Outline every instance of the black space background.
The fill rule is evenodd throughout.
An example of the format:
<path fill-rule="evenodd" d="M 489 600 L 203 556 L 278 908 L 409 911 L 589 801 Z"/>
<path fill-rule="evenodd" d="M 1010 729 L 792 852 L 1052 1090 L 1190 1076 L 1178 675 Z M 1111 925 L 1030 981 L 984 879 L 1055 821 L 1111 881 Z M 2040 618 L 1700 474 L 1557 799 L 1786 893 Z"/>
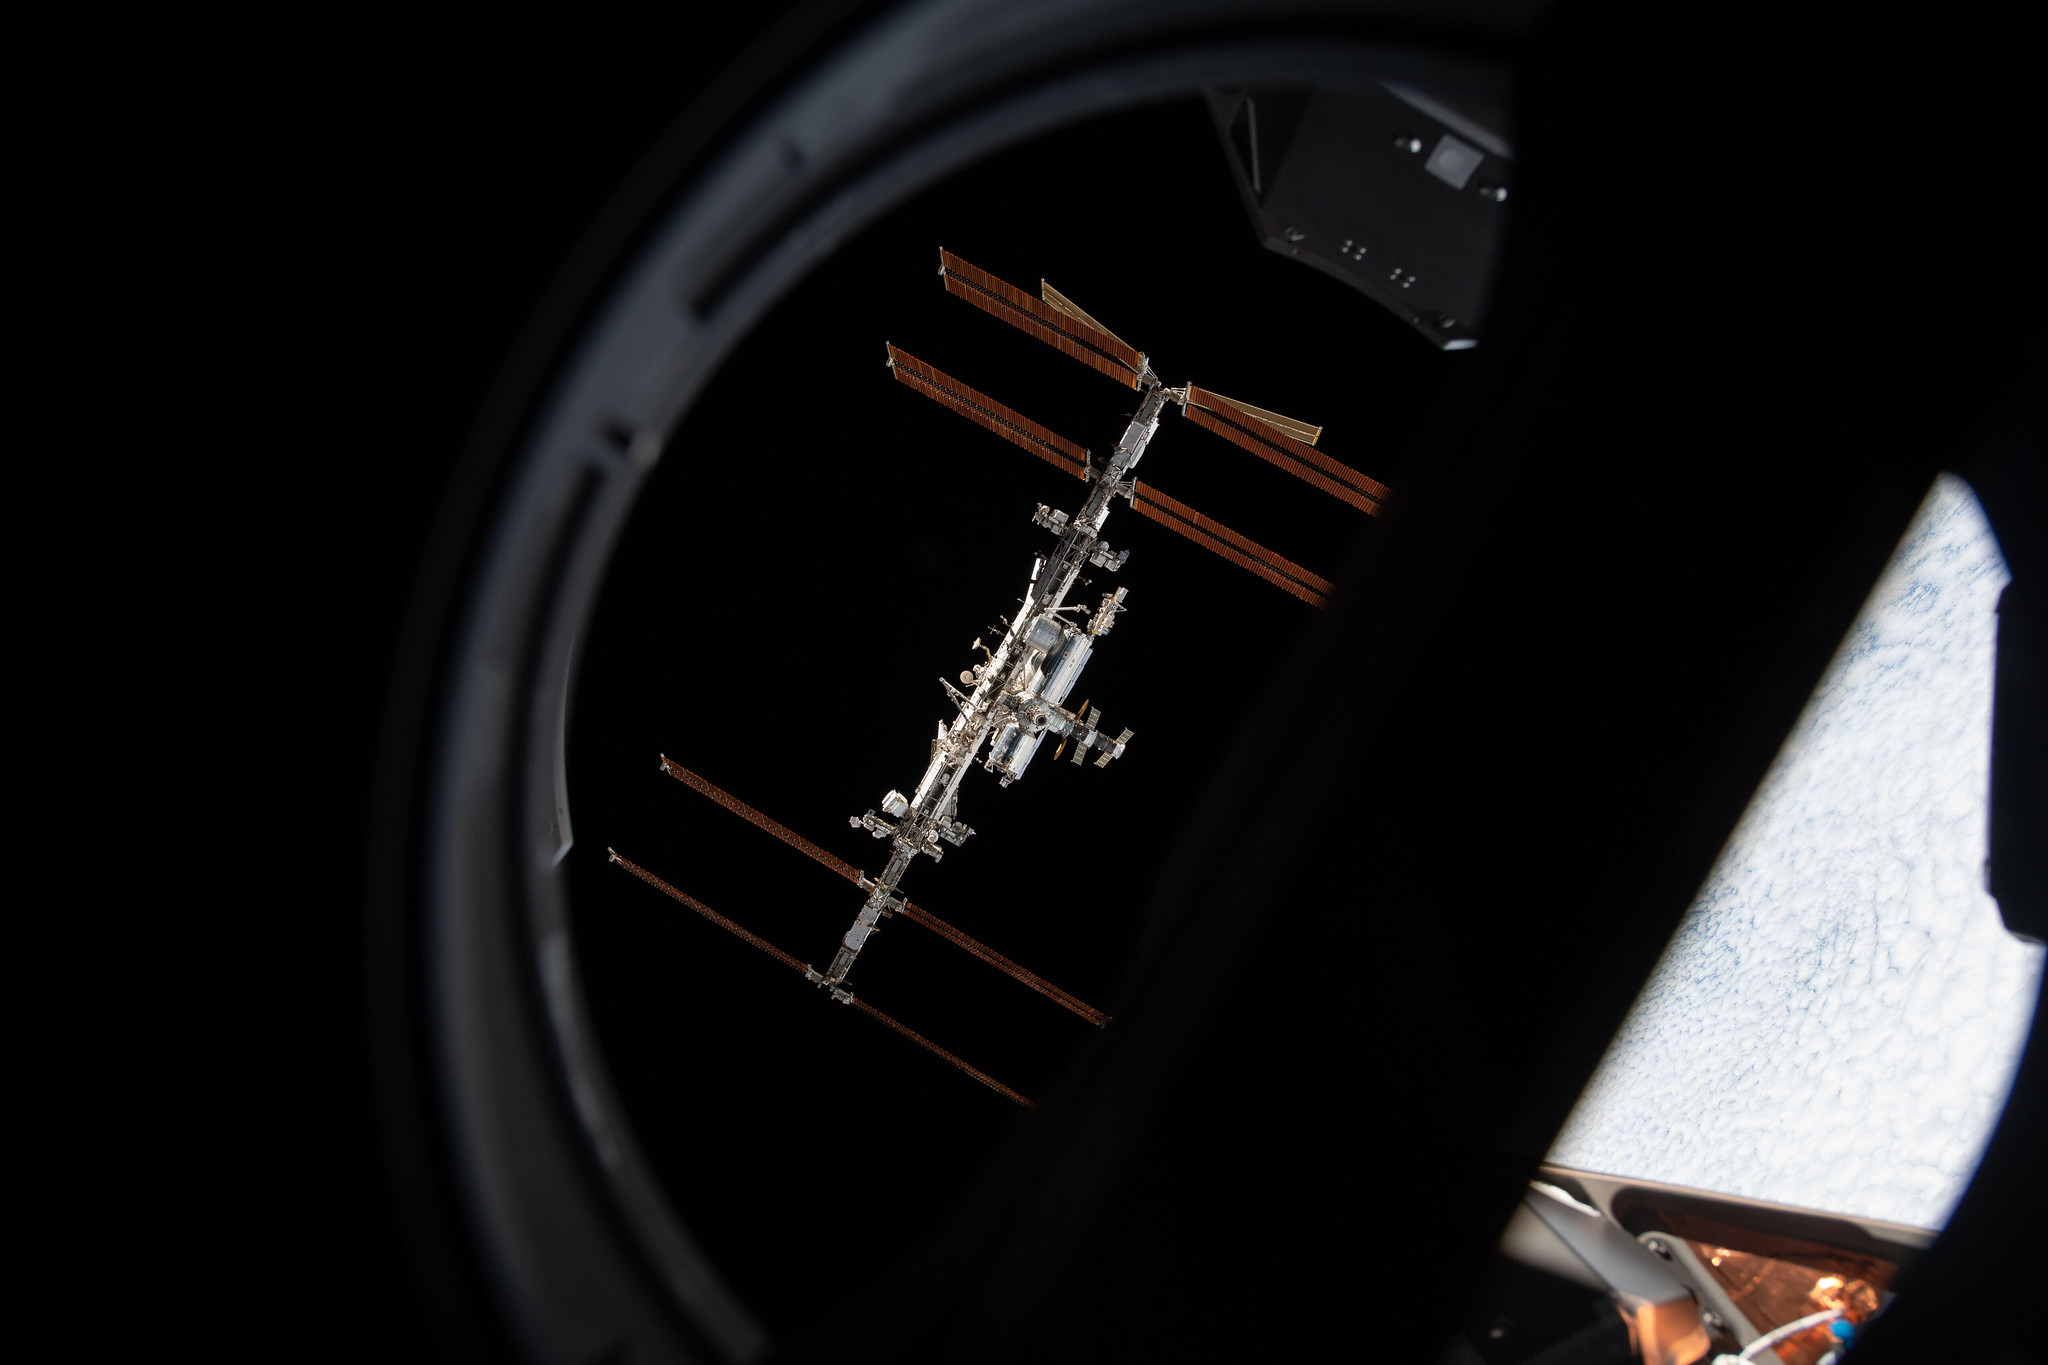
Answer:
<path fill-rule="evenodd" d="M 1008 609 L 1046 536 L 1029 521 L 1035 502 L 1075 507 L 1085 486 L 893 383 L 881 361 L 886 338 L 1094 450 L 1112 445 L 1133 394 L 944 294 L 934 272 L 941 243 L 1026 289 L 1045 276 L 1154 358 L 1163 373 L 1327 426 L 1322 448 L 1389 483 L 1448 361 L 1360 295 L 1258 248 L 1201 107 L 1182 103 L 1059 133 L 964 175 L 879 222 L 777 310 L 705 395 L 635 514 L 586 644 L 571 739 L 576 925 L 604 1046 L 648 1152 L 749 1302 L 777 1329 L 808 1323 L 860 1283 L 843 1277 L 922 1240 L 1014 1117 L 1009 1104 L 592 859 L 610 843 L 802 957 L 825 957 L 859 902 L 856 891 L 656 772 L 662 750 L 864 867 L 878 847 L 844 822 L 915 777 L 968 642 Z M 600 210 L 671 121 L 790 7 L 768 5 L 649 30 L 513 28 L 486 44 L 336 33 L 317 61 L 241 71 L 151 131 L 174 191 L 193 196 L 191 307 L 225 308 L 211 281 L 238 279 L 237 369 L 213 375 L 264 431 L 252 463 L 195 471 L 225 533 L 181 543 L 195 577 L 222 601 L 229 684 L 200 704 L 254 740 L 210 776 L 265 837 L 243 865 L 291 897 L 180 930 L 216 986 L 178 992 L 201 1062 L 171 1041 L 150 1088 L 197 1146 L 163 1144 L 144 1181 L 180 1226 L 207 1228 L 206 1277 L 245 1285 L 235 1333 L 342 1358 L 436 1353 L 384 1169 L 363 1024 L 362 841 L 385 691 L 419 562 L 464 439 L 529 318 Z M 909 884 L 918 902 L 1112 1013 L 1156 860 L 1244 708 L 1312 610 L 1119 506 L 1107 535 L 1132 561 L 1085 591 L 1128 586 L 1130 605 L 1075 693 L 1138 736 L 1107 771 L 1045 761 L 1007 791 L 976 770 L 962 812 L 981 834 Z M 863 997 L 1027 1093 L 1053 1083 L 1091 1029 L 924 931 L 898 925 L 874 942 L 855 983 Z M 1318 572 L 1333 573 L 1361 520 L 1353 511 L 1169 414 L 1140 471 L 1164 490 Z M 856 1248 L 778 1234 L 841 1199 Z M 279 784 L 279 761 L 317 752 L 318 781 Z M 215 1331 L 217 1304 L 181 1294 L 178 1316 Z M 803 1271 L 763 1274 L 769 1244 Z"/>
<path fill-rule="evenodd" d="M 105 146 L 77 155 L 85 176 L 115 181 L 123 214 L 149 210 L 149 240 L 122 239 L 119 363 L 186 361 L 179 395 L 133 415 L 177 438 L 136 447 L 203 515 L 170 526 L 164 553 L 120 585 L 153 634 L 121 640 L 119 703 L 76 734 L 117 736 L 122 760 L 156 765 L 67 833 L 148 824 L 166 843 L 141 896 L 84 919 L 93 974 L 108 940 L 140 945 L 161 1004 L 122 1022 L 114 1054 L 150 1073 L 134 1085 L 92 1074 L 115 1116 L 96 1178 L 132 1171 L 139 1199 L 66 1219 L 88 1242 L 79 1261 L 42 1254 L 100 1298 L 86 1324 L 131 1315 L 150 1282 L 179 1286 L 148 1332 L 239 1356 L 398 1359 L 433 1354 L 379 1150 L 364 1025 L 362 852 L 375 740 L 406 604 L 447 478 L 498 371 L 581 234 L 672 118 L 787 6 L 691 10 L 669 26 L 505 22 L 450 38 L 397 27 L 272 36 L 260 60 L 194 59 L 123 133 L 154 179 L 110 177 Z M 1327 425 L 1331 453 L 1398 484 L 1400 436 L 1444 361 L 1342 287 L 1257 251 L 1190 110 L 1133 116 L 1159 133 L 1159 203 L 1214 204 L 1219 216 L 1149 232 L 1126 194 L 1109 206 L 1078 192 L 1113 151 L 1072 134 L 1042 223 L 992 191 L 909 207 L 804 289 L 846 306 L 774 317 L 691 420 L 733 446 L 727 471 L 673 459 L 658 473 L 589 640 L 572 753 L 578 934 L 618 1081 L 663 1173 L 719 1156 L 736 1164 L 683 1211 L 710 1231 L 771 1197 L 782 1214 L 844 1193 L 862 1221 L 812 1268 L 836 1275 L 869 1245 L 907 1245 L 1011 1119 L 1002 1102 L 589 858 L 610 842 L 802 956 L 822 956 L 853 910 L 852 890 L 654 771 L 661 748 L 856 862 L 874 855 L 842 822 L 915 775 L 946 673 L 1010 600 L 1036 546 L 1032 502 L 1072 502 L 1082 486 L 888 381 L 879 359 L 884 336 L 1090 447 L 1110 441 L 1127 394 L 943 294 L 931 272 L 939 242 L 1024 287 L 1043 274 L 1181 378 Z M 1109 771 L 1043 764 L 1008 792 L 971 775 L 963 814 L 984 833 L 911 883 L 917 900 L 1110 1011 L 1144 909 L 1130 894 L 1231 722 L 1309 610 L 1125 511 L 1111 522 L 1132 604 L 1080 688 L 1138 738 Z M 1778 246 L 1782 207 L 1758 207 L 1747 239 L 1721 221 L 1767 201 L 1754 190 L 1718 218 L 1679 204 L 1702 261 L 1735 242 L 1746 252 L 1715 286 L 1746 311 L 1678 360 L 1754 345 L 1758 316 L 1853 340 L 1897 312 L 1923 337 L 1971 327 L 1932 379 L 1878 366 L 1864 387 L 1832 380 L 1852 435 L 1889 434 L 1891 400 L 1954 389 L 1961 431 L 1978 390 L 1957 382 L 2035 318 L 2036 287 L 1969 271 L 2020 254 L 2005 237 L 1942 257 L 1963 284 L 1892 275 L 1897 226 L 1856 221 Z M 975 961 L 899 925 L 878 939 L 856 978 L 862 994 L 1023 1089 L 1053 1084 L 1086 1027 Z M 1320 571 L 1342 558 L 1343 509 L 1169 416 L 1141 472 L 1167 491 Z M 2023 186 L 1946 168 L 1945 124 L 1898 100 L 1919 174 L 2002 215 Z M 1788 256 L 1833 261 L 1854 247 L 1859 289 L 1800 309 L 1765 286 Z M 1958 60 L 1936 71 L 1912 26 L 1906 88 L 2023 90 Z M 765 442 L 805 427 L 804 477 L 739 488 L 737 475 Z M 1092 869 L 1114 917 L 1077 932 L 1051 913 L 1070 869 Z M 947 458 L 958 512 L 936 533 L 907 534 L 928 461 Z M 762 1288 L 742 1242 L 727 1266 L 770 1321 L 822 1311 L 821 1299 Z M 1748 117 L 1702 103 L 1696 146 L 1752 150 Z M 1879 146 L 1817 99 L 1812 121 L 1841 147 Z M 1753 416 L 1768 355 L 1726 388 L 1733 414 Z M 1274 980 L 1323 970 L 1325 944 L 1289 944 Z M 1813 194 L 1846 218 L 1871 182 L 1838 177 Z M 55 450 L 97 435 L 109 401 L 96 392 Z M 1723 438 L 1754 435 L 1708 403 L 1686 419 Z M 1658 377 L 1626 328 L 1610 336 L 1638 379 Z M 801 545 L 764 535 L 783 514 L 815 522 Z M 1238 1173 L 1246 1182 L 1314 1169 L 1312 1159 Z M 1246 317 L 1203 322 L 1252 282 Z M 1798 327 L 1781 368 L 1813 375 Z M 1223 1058 L 1236 1076 L 1265 1074 L 1263 1057 Z M 59 1114 L 55 1139 L 82 1148 L 75 1117 Z M 1782 78 L 1744 91 L 1763 104 L 1793 85 Z M 767 375 L 771 335 L 791 363 Z"/>
<path fill-rule="evenodd" d="M 1088 486 L 896 383 L 882 363 L 884 338 L 1101 454 L 1135 408 L 1135 394 L 945 293 L 935 272 L 939 244 L 1033 293 L 1042 275 L 1151 358 L 1157 371 L 1326 426 L 1321 448 L 1387 482 L 1457 354 L 1443 354 L 1355 290 L 1260 248 L 1237 198 L 1205 108 L 1189 100 L 1075 126 L 980 164 L 889 214 L 807 280 L 749 337 L 693 409 L 635 509 L 585 643 L 570 735 L 571 892 L 578 947 L 604 1050 L 639 1136 L 681 1213 L 778 1337 L 810 1326 L 930 1233 L 1018 1113 L 1010 1102 L 822 995 L 776 963 L 604 864 L 608 845 L 814 965 L 826 963 L 863 893 L 656 770 L 659 750 L 856 865 L 877 871 L 886 849 L 846 822 L 920 777 L 936 723 L 954 714 L 938 683 L 978 660 L 969 642 L 996 634 L 1051 536 L 1029 520 L 1037 502 L 1076 510 Z M 981 832 L 937 865 L 920 860 L 903 885 L 916 902 L 1112 1015 L 1160 859 L 1242 716 L 1313 609 L 1115 503 L 1104 536 L 1132 557 L 1117 575 L 1091 569 L 1073 602 L 1127 587 L 1127 609 L 1069 697 L 1137 735 L 1109 769 L 1053 762 L 1050 744 L 1008 790 L 977 768 L 962 785 L 961 816 Z M 1092 1032 L 1087 1024 L 925 931 L 898 920 L 866 947 L 850 983 L 861 997 L 1026 1094 L 1043 1094 Z M 1170 413 L 1141 463 L 1139 477 L 1308 567 L 1333 576 L 1365 516 Z M 1341 965 L 1304 963 L 1303 989 L 1334 988 Z M 790 1230 L 822 1217 L 848 1237 L 794 1237 Z M 1035 212 L 1050 185 L 1070 213 Z M 1306 907 L 1297 927 L 1314 939 L 1319 916 Z"/>
<path fill-rule="evenodd" d="M 468 434 L 531 318 L 600 212 L 671 123 L 793 6 L 766 4 L 686 10 L 646 23 L 505 18 L 482 32 L 365 24 L 273 35 L 263 60 L 233 60 L 182 32 L 155 55 L 179 54 L 175 79 L 152 57 L 151 117 L 123 131 L 151 162 L 144 183 L 169 211 L 140 268 L 177 295 L 142 327 L 177 350 L 204 328 L 209 346 L 165 406 L 182 427 L 170 475 L 204 520 L 171 529 L 176 578 L 145 574 L 122 588 L 162 607 L 148 652 L 192 709 L 150 717 L 149 734 L 179 735 L 182 770 L 212 804 L 248 891 L 202 914 L 145 917 L 138 931 L 160 947 L 142 976 L 170 998 L 118 1051 L 153 1058 L 143 1090 L 119 1100 L 112 1160 L 137 1172 L 138 1200 L 119 1207 L 175 1264 L 124 1280 L 176 1284 L 150 1330 L 213 1340 L 228 1354 L 357 1360 L 441 1357 L 394 1206 L 371 1081 L 364 970 L 364 856 L 377 739 L 405 615 L 435 518 Z M 196 846 L 183 818 L 158 868 L 183 865 Z"/>

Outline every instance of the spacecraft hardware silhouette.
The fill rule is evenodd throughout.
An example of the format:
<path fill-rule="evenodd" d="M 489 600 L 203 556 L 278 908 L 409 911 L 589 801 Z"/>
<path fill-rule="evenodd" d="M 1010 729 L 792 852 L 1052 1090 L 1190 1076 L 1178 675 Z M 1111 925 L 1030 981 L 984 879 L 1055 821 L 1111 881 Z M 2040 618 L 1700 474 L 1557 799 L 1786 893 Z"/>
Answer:
<path fill-rule="evenodd" d="M 1388 488 L 1315 448 L 1322 429 L 1188 385 L 1166 387 L 1147 359 L 1043 280 L 1037 299 L 941 249 L 939 273 L 947 291 L 1143 395 L 1137 411 L 1105 460 L 887 342 L 887 365 L 898 381 L 1091 485 L 1079 509 L 1071 513 L 1039 504 L 1032 520 L 1058 538 L 1053 550 L 1034 558 L 1025 596 L 992 645 L 973 641 L 983 658 L 952 681 L 938 680 L 956 709 L 950 722 L 939 721 L 923 776 L 908 796 L 894 789 L 850 824 L 887 843 L 890 856 L 872 878 L 663 755 L 661 770 L 858 885 L 867 897 L 823 972 L 765 941 L 610 849 L 608 860 L 804 975 L 806 979 L 1027 1108 L 1032 1101 L 866 1003 L 845 986 L 856 959 L 883 922 L 899 916 L 938 934 L 1099 1027 L 1110 1018 L 898 895 L 903 876 L 920 856 L 937 862 L 976 832 L 958 817 L 960 784 L 977 763 L 1006 787 L 1022 777 L 1041 746 L 1056 739 L 1053 762 L 1071 748 L 1073 763 L 1105 767 L 1124 755 L 1134 733 L 1127 727 L 1112 737 L 1098 708 L 1064 706 L 1094 650 L 1125 608 L 1126 588 L 1103 593 L 1093 606 L 1066 602 L 1087 568 L 1120 572 L 1130 552 L 1113 549 L 1101 534 L 1114 502 L 1123 498 L 1135 511 L 1315 607 L 1325 604 L 1330 582 L 1131 476 L 1168 409 L 1369 515 L 1379 513 Z"/>

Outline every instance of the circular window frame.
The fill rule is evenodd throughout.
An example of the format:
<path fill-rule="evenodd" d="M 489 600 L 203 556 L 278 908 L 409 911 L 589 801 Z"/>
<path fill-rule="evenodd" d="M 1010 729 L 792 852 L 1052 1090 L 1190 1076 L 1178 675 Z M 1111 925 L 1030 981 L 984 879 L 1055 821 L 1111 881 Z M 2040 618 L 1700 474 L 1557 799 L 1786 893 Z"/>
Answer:
<path fill-rule="evenodd" d="M 637 1147 L 604 1070 L 581 994 L 560 864 L 573 840 L 562 749 L 579 639 L 632 504 L 692 402 L 751 328 L 811 270 L 889 209 L 983 157 L 1078 121 L 1231 83 L 1352 84 L 1391 79 L 1500 101 L 1510 79 L 1500 51 L 1532 21 L 1532 6 L 1423 14 L 1420 7 L 1091 4 L 1010 8 L 980 0 L 943 0 L 893 11 L 798 78 L 717 154 L 643 173 L 655 183 L 615 268 L 572 272 L 535 359 L 514 363 L 498 401 L 524 415 L 487 428 L 465 458 L 414 613 L 385 747 L 371 916 L 385 1094 L 426 1256 L 472 1263 L 491 1311 L 521 1353 L 543 1360 L 757 1358 L 769 1339 L 673 1213 Z M 444 1186 L 435 1202 L 417 1196 L 422 1182 Z M 439 1224 L 416 1206 L 441 1205 Z"/>

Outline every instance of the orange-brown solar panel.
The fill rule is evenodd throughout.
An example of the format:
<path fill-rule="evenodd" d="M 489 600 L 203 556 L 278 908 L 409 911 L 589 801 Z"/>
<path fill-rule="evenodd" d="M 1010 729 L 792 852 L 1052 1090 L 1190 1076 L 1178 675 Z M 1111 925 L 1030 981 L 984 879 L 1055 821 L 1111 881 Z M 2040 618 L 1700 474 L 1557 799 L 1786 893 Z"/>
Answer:
<path fill-rule="evenodd" d="M 608 849 L 608 860 L 702 916 L 807 977 L 812 975 L 811 969 L 794 957 L 748 931 L 640 866 Z M 1035 1107 L 1032 1101 L 865 1002 L 849 994 L 843 997 L 846 1002 L 949 1063 L 968 1075 L 1025 1107 Z"/>
<path fill-rule="evenodd" d="M 1091 330 L 1100 332 L 1121 344 L 1127 345 L 1110 330 L 1041 277 L 1040 300 L 1055 310 L 1072 318 Z"/>
<path fill-rule="evenodd" d="M 1377 514 L 1389 493 L 1387 487 L 1245 411 L 1243 407 L 1190 385 L 1185 413 L 1190 420 L 1369 514 Z"/>
<path fill-rule="evenodd" d="M 914 904 L 906 902 L 903 913 L 906 918 L 940 935 L 1100 1028 L 1108 1021 L 1109 1016 L 1039 977 Z"/>
<path fill-rule="evenodd" d="M 862 874 L 854 867 L 793 832 L 694 773 L 662 755 L 659 760 L 662 771 L 691 787 L 720 805 L 800 851 L 849 880 L 858 883 Z"/>
<path fill-rule="evenodd" d="M 1123 341 L 1047 304 L 941 249 L 941 264 L 946 290 L 1049 344 L 1064 353 L 1135 389 L 1146 365 L 1142 355 Z"/>
<path fill-rule="evenodd" d="M 612 850 L 608 849 L 608 860 L 621 867 L 647 884 L 665 893 L 692 910 L 800 973 L 808 974 L 809 969 L 804 963 L 755 935 Z"/>
<path fill-rule="evenodd" d="M 1134 486 L 1132 505 L 1138 512 L 1263 578 L 1313 606 L 1323 606 L 1332 588 L 1331 583 L 1139 481 Z"/>
<path fill-rule="evenodd" d="M 850 998 L 848 1003 L 908 1039 L 918 1044 L 980 1082 L 1026 1108 L 1035 1108 L 1034 1102 L 974 1067 L 858 998 Z"/>
<path fill-rule="evenodd" d="M 1227 398 L 1212 391 L 1202 390 L 1205 407 L 1219 403 L 1226 404 L 1313 447 L 1320 439 L 1322 428 L 1290 417 L 1251 405 L 1240 400 Z"/>
<path fill-rule="evenodd" d="M 1007 440 L 1078 477 L 1087 478 L 1088 463 L 1086 450 L 890 344 L 887 348 L 890 367 L 900 382 L 948 407 Z"/>
<path fill-rule="evenodd" d="M 915 904 L 905 902 L 903 917 L 934 932 L 1099 1027 L 1108 1022 L 1109 1016 L 1050 983 Z M 860 871 L 663 755 L 660 759 L 661 770 L 850 881 L 858 883 L 863 879 Z"/>
<path fill-rule="evenodd" d="M 988 294 L 962 282 L 958 276 L 949 274 L 945 282 L 948 291 L 991 314 L 1046 342 L 1062 352 L 1132 388 L 1137 389 L 1138 372 L 1128 369 L 1118 361 L 1076 341 L 1063 329 L 1056 329 L 1009 308 Z"/>

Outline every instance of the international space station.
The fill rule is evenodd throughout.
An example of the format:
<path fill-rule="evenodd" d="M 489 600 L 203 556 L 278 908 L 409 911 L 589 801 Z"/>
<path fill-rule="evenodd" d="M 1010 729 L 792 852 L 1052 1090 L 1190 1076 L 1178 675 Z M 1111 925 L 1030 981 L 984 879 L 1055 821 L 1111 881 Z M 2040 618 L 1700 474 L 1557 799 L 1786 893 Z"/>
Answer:
<path fill-rule="evenodd" d="M 867 896 L 823 972 L 781 950 L 610 849 L 608 860 L 794 969 L 842 1003 L 853 1006 L 1021 1105 L 1031 1101 L 856 997 L 846 984 L 857 958 L 884 921 L 900 916 L 953 942 L 1100 1028 L 1110 1017 L 1016 964 L 898 894 L 905 875 L 919 856 L 937 862 L 976 832 L 959 817 L 961 783 L 977 763 L 1005 788 L 1023 777 L 1041 747 L 1053 741 L 1055 763 L 1071 748 L 1073 763 L 1105 767 L 1125 754 L 1134 732 L 1127 727 L 1112 737 L 1098 708 L 1065 706 L 1097 645 L 1126 607 L 1127 588 L 1102 593 L 1094 603 L 1068 601 L 1086 568 L 1120 572 L 1130 552 L 1112 549 L 1101 533 L 1117 501 L 1315 607 L 1325 604 L 1330 582 L 1132 477 L 1170 405 L 1188 420 L 1371 516 L 1380 512 L 1388 488 L 1315 448 L 1322 429 L 1187 384 L 1164 386 L 1146 354 L 1134 349 L 1044 281 L 1036 298 L 941 249 L 939 273 L 948 292 L 1143 395 L 1139 406 L 1108 456 L 1098 464 L 1094 454 L 889 343 L 887 365 L 898 381 L 1089 484 L 1088 494 L 1074 513 L 1039 505 L 1032 520 L 1058 538 L 1050 552 L 1035 557 L 1022 603 L 993 644 L 973 641 L 983 660 L 942 686 L 956 709 L 950 722 L 939 721 L 923 774 L 909 795 L 893 789 L 850 825 L 886 842 L 890 853 L 879 875 L 870 877 L 663 755 L 661 770 L 856 884 Z"/>

